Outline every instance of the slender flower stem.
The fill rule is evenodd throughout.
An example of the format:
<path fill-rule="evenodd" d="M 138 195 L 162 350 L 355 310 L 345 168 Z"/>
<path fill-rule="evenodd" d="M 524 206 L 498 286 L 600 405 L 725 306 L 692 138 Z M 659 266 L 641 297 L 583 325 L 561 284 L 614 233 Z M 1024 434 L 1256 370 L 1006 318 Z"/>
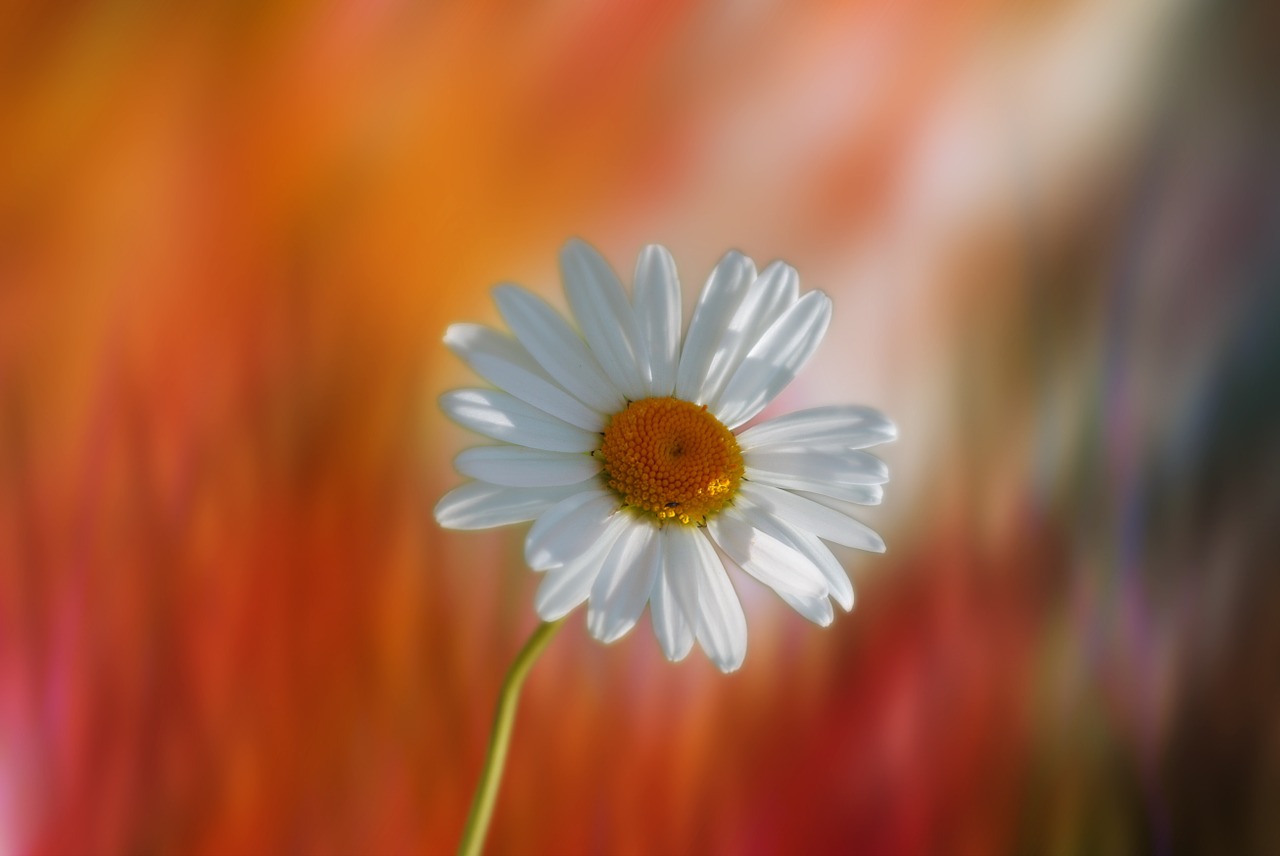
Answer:
<path fill-rule="evenodd" d="M 500 692 L 494 724 L 490 737 L 487 755 L 458 851 L 459 856 L 479 856 L 483 848 L 502 777 L 521 689 L 528 672 L 534 662 L 565 620 L 540 623 L 516 657 L 509 670 Z"/>

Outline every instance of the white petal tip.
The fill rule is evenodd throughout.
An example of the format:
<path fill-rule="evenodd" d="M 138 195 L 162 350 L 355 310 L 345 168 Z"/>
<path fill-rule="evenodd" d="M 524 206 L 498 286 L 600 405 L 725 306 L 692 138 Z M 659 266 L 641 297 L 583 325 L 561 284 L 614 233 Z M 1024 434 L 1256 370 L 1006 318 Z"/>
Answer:
<path fill-rule="evenodd" d="M 565 608 L 561 605 L 557 603 L 546 604 L 535 601 L 534 607 L 536 613 L 543 622 L 555 622 L 563 618 L 577 606 Z"/>
<path fill-rule="evenodd" d="M 433 517 L 438 525 L 447 529 L 459 529 L 460 517 L 458 510 L 459 504 L 456 497 L 456 489 L 448 492 L 438 500 L 433 509 Z"/>
<path fill-rule="evenodd" d="M 739 670 L 745 661 L 746 650 L 745 643 L 740 650 L 717 651 L 708 649 L 700 640 L 699 644 L 701 644 L 709 659 L 721 673 L 728 674 Z"/>
<path fill-rule="evenodd" d="M 529 293 L 527 289 L 514 283 L 500 283 L 492 287 L 490 293 L 496 304 L 498 303 L 500 310 L 502 302 L 512 296 L 519 295 L 523 295 Z"/>
<path fill-rule="evenodd" d="M 603 644 L 609 645 L 616 642 L 628 634 L 635 627 L 636 620 L 610 616 L 607 607 L 596 607 L 594 596 L 589 603 L 587 618 L 587 628 L 590 635 Z"/>
<path fill-rule="evenodd" d="M 563 562 L 559 562 L 553 561 L 547 552 L 543 550 L 538 550 L 532 551 L 526 550 L 525 555 L 525 561 L 531 570 L 538 572 L 542 572 L 563 566 Z"/>
<path fill-rule="evenodd" d="M 761 273 L 761 277 L 770 276 L 782 276 L 790 278 L 798 278 L 798 274 L 794 267 L 784 261 L 779 259 L 769 263 Z"/>
<path fill-rule="evenodd" d="M 593 246 L 581 238 L 575 236 L 568 239 L 563 245 L 560 251 L 560 257 L 562 261 L 576 256 L 587 255 L 594 255 L 598 253 Z"/>
<path fill-rule="evenodd" d="M 562 566 L 564 562 L 553 559 L 549 551 L 537 543 L 532 543 L 532 531 L 526 538 L 526 542 L 524 550 L 524 560 L 531 570 L 541 572 Z"/>
<path fill-rule="evenodd" d="M 847 612 L 851 611 L 856 601 L 855 593 L 851 585 L 847 586 L 833 587 L 830 596 L 832 600 L 841 607 L 843 611 Z"/>
<path fill-rule="evenodd" d="M 620 629 L 613 629 L 602 627 L 594 627 L 589 624 L 589 630 L 592 636 L 602 643 L 607 645 L 616 642 L 626 635 L 631 628 L 627 627 Z"/>
<path fill-rule="evenodd" d="M 433 511 L 433 516 L 437 524 L 444 529 L 457 530 L 465 530 L 471 528 L 466 525 L 465 515 L 459 513 L 457 504 L 450 501 L 450 497 L 446 494 L 436 505 Z"/>

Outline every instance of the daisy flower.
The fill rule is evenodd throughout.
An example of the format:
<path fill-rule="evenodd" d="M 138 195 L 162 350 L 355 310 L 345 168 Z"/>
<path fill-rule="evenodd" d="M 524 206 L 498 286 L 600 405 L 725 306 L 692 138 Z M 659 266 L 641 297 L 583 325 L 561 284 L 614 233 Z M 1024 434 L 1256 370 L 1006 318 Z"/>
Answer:
<path fill-rule="evenodd" d="M 684 331 L 680 287 L 672 257 L 662 246 L 646 246 L 638 259 L 631 296 L 598 251 L 574 239 L 561 252 L 562 277 L 576 328 L 539 297 L 516 285 L 499 285 L 493 295 L 512 336 L 474 323 L 451 325 L 445 344 L 496 389 L 463 389 L 444 394 L 440 404 L 451 420 L 499 443 L 465 449 L 454 461 L 459 472 L 472 479 L 445 495 L 434 509 L 437 522 L 448 529 L 478 529 L 532 521 L 523 552 L 531 569 L 544 573 L 534 605 L 543 620 L 555 622 L 586 601 L 588 629 L 600 641 L 613 642 L 633 628 L 648 603 L 653 627 L 666 658 L 678 662 L 696 642 L 725 673 L 741 667 L 748 633 L 744 613 L 726 569 L 726 559 L 768 587 L 806 618 L 824 627 L 833 620 L 832 599 L 847 611 L 854 601 L 851 581 L 824 541 L 875 552 L 885 550 L 880 536 L 850 515 L 856 504 L 878 504 L 889 472 L 866 448 L 896 438 L 894 425 L 874 409 L 850 405 L 804 410 L 745 427 L 781 392 L 815 351 L 830 321 L 831 300 L 819 290 L 800 295 L 797 273 L 782 261 L 757 272 L 751 259 L 732 250 L 715 266 Z"/>

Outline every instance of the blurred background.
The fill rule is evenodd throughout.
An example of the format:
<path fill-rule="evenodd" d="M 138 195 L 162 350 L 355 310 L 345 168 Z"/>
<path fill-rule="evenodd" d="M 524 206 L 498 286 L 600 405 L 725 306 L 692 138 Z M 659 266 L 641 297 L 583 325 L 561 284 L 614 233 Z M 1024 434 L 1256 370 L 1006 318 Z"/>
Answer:
<path fill-rule="evenodd" d="M 574 616 L 530 675 L 490 842 L 492 853 L 1126 853 L 1280 852 L 1280 152 L 1276 5 L 1178 0 L 422 3 L 382 0 L 206 4 L 15 2 L 0 11 L 0 854 L 451 852 L 462 828 L 504 670 L 536 622 L 520 526 L 487 533 L 441 532 L 430 515 L 470 437 L 440 417 L 437 395 L 476 382 L 440 343 L 450 321 L 498 322 L 489 287 L 519 281 L 561 305 L 556 253 L 571 234 L 594 242 L 627 279 L 643 244 L 665 242 L 680 264 L 688 302 L 725 249 L 789 261 L 836 302 L 828 341 L 771 412 L 834 402 L 872 403 L 900 424 L 885 503 L 864 516 L 890 543 L 886 556 L 842 552 L 859 594 L 855 611 L 818 630 L 754 582 L 736 576 L 751 632 L 745 668 L 723 677 L 696 651 L 679 666 L 664 662 L 647 623 L 606 648 Z"/>

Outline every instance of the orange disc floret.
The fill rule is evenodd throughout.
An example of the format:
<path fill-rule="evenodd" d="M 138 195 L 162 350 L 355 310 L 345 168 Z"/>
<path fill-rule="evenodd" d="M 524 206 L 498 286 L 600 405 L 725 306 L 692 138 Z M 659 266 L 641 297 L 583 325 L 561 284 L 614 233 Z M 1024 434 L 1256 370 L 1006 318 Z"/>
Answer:
<path fill-rule="evenodd" d="M 704 523 L 707 516 L 721 510 L 736 495 L 744 470 L 742 455 L 734 435 L 703 406 L 672 397 L 636 400 L 610 419 L 600 450 L 608 485 L 630 506 L 654 516 L 660 521 L 676 521 L 689 525 Z"/>

